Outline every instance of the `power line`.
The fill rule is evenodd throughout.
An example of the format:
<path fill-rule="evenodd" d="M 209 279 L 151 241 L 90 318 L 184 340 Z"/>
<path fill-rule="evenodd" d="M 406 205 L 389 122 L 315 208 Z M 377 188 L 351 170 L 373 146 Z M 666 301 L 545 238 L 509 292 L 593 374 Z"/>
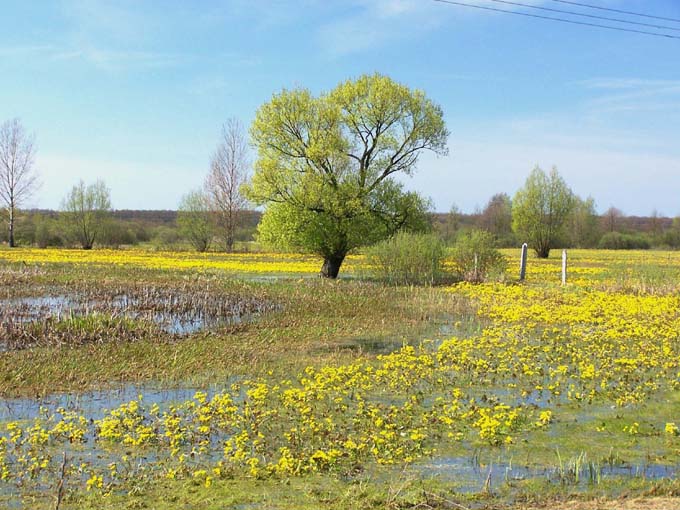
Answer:
<path fill-rule="evenodd" d="M 501 9 L 485 6 L 477 5 L 451 0 L 434 0 L 434 1 L 447 4 L 491 11 L 528 17 L 579 25 L 601 28 L 612 30 L 636 33 L 672 39 L 680 39 L 680 37 L 668 34 L 659 33 L 619 27 L 565 19 L 561 18 L 528 13 Z"/>
<path fill-rule="evenodd" d="M 593 19 L 603 20 L 617 22 L 666 30 L 680 31 L 680 27 L 672 27 L 661 25 L 657 25 L 646 23 L 627 20 L 619 18 L 613 18 L 571 11 L 538 6 L 506 0 L 490 0 L 494 2 L 533 9 L 577 16 L 585 17 Z"/>
<path fill-rule="evenodd" d="M 641 13 L 610 8 L 603 7 L 594 5 L 565 0 L 551 0 L 554 2 L 589 8 L 631 15 L 660 20 L 676 22 L 680 23 L 680 19 L 671 18 L 663 17 Z"/>

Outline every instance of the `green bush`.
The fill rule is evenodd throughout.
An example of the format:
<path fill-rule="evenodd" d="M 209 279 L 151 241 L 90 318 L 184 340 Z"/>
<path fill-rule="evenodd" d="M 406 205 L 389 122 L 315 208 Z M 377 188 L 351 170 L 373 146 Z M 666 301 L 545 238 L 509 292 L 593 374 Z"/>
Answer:
<path fill-rule="evenodd" d="M 367 248 L 367 260 L 374 276 L 391 284 L 398 285 L 433 285 L 443 278 L 442 263 L 446 253 L 444 244 L 437 236 L 430 234 L 420 234 L 405 232 L 400 232 L 390 238 Z"/>
<path fill-rule="evenodd" d="M 151 241 L 155 249 L 179 249 L 180 245 L 182 245 L 182 240 L 178 229 L 165 226 L 157 226 L 155 229 L 151 238 Z"/>
<path fill-rule="evenodd" d="M 625 234 L 617 232 L 610 232 L 602 236 L 599 243 L 599 248 L 604 249 L 618 250 L 635 249 L 649 249 L 651 245 L 649 240 L 641 234 Z"/>
<path fill-rule="evenodd" d="M 458 237 L 453 249 L 453 257 L 458 277 L 464 281 L 481 282 L 493 278 L 501 277 L 507 268 L 507 259 L 496 249 L 495 238 L 491 233 L 481 230 L 472 230 Z"/>

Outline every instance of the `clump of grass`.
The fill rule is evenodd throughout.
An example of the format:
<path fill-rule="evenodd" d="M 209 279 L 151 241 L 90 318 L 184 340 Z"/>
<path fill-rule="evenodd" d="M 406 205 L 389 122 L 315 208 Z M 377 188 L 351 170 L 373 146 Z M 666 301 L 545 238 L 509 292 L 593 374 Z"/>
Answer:
<path fill-rule="evenodd" d="M 120 342 L 137 340 L 153 336 L 158 333 L 158 328 L 153 324 L 124 317 L 94 312 L 85 316 L 75 316 L 63 318 L 49 317 L 38 322 L 7 322 L 0 332 L 0 341 L 9 349 L 22 349 L 47 346 L 58 347 L 74 347 L 88 344 L 109 342 L 113 340 Z"/>

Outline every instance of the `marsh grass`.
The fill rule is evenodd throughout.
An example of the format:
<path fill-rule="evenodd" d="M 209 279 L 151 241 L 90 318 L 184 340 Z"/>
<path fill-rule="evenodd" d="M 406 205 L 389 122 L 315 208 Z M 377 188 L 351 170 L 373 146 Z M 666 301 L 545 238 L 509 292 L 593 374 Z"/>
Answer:
<path fill-rule="evenodd" d="M 65 510 L 164 509 L 173 510 L 221 510 L 225 509 L 282 510 L 535 510 L 561 509 L 578 510 L 673 510 L 679 508 L 680 480 L 649 480 L 637 479 L 632 483 L 621 478 L 604 480 L 598 485 L 583 488 L 553 483 L 546 479 L 531 479 L 493 487 L 490 493 L 474 493 L 457 491 L 436 478 L 424 479 L 409 475 L 397 469 L 384 472 L 367 473 L 348 479 L 319 475 L 283 480 L 218 480 L 208 489 L 191 480 L 160 480 L 153 484 L 142 484 L 131 488 L 130 492 L 117 492 L 103 499 L 100 494 L 67 492 L 60 509 Z M 52 510 L 54 506 L 54 495 L 48 492 L 23 495 L 22 506 L 36 510 Z M 16 500 L 0 495 L 0 508 L 16 508 Z"/>
<path fill-rule="evenodd" d="M 194 284 L 156 285 L 133 284 L 104 286 L 82 283 L 76 289 L 56 286 L 40 289 L 48 295 L 0 300 L 0 319 L 4 327 L 0 329 L 0 341 L 8 350 L 44 346 L 71 346 L 112 341 L 120 343 L 145 338 L 161 337 L 163 332 L 181 336 L 194 331 L 236 325 L 277 308 L 277 304 L 264 298 L 255 288 L 245 291 L 241 288 L 219 289 Z"/>
<path fill-rule="evenodd" d="M 371 349 L 345 349 L 348 343 L 369 347 L 368 343 L 386 341 L 398 346 L 407 341 L 437 333 L 440 325 L 473 316 L 474 310 L 464 298 L 434 289 L 396 288 L 358 281 L 328 281 L 317 279 L 287 279 L 270 283 L 235 281 L 218 281 L 211 277 L 201 277 L 190 282 L 191 288 L 214 288 L 215 293 L 256 296 L 259 301 L 278 305 L 250 322 L 228 325 L 178 338 L 150 324 L 101 316 L 95 318 L 58 321 L 22 326 L 50 336 L 55 342 L 33 342 L 30 349 L 4 353 L 0 358 L 0 396 L 43 395 L 57 391 L 84 391 L 128 383 L 143 383 L 167 385 L 207 385 L 239 374 L 255 376 L 269 372 L 289 376 L 310 365 L 348 361 L 364 354 Z M 120 271 L 115 279 L 109 274 L 107 295 L 114 295 L 127 287 L 132 294 L 137 284 L 131 282 L 127 273 Z M 166 274 L 156 281 L 153 274 L 149 282 L 175 288 L 178 282 L 169 282 Z M 85 279 L 74 286 L 79 291 L 86 293 L 95 283 Z M 58 281 L 65 275 L 57 273 Z M 190 285 L 180 279 L 179 284 Z"/>
<path fill-rule="evenodd" d="M 16 322 L 5 319 L 4 326 L 0 332 L 0 339 L 7 349 L 13 350 L 44 346 L 63 347 L 74 347 L 86 344 L 107 342 L 114 338 L 117 342 L 127 342 L 150 337 L 158 333 L 158 329 L 155 325 L 112 314 L 104 314 L 97 311 L 84 316 L 48 317 L 37 321 L 25 322 Z"/>

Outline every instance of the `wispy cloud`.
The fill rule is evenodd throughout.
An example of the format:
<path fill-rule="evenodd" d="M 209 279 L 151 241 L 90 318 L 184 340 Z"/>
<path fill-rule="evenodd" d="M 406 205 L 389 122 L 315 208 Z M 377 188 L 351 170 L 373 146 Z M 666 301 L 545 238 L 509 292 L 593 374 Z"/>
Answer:
<path fill-rule="evenodd" d="M 144 68 L 158 68 L 175 66 L 186 60 L 184 56 L 176 54 L 170 54 L 146 51 L 106 50 L 90 46 L 76 49 L 56 51 L 51 54 L 52 60 L 80 60 L 93 65 L 99 68 L 111 71 L 129 67 Z"/>
<path fill-rule="evenodd" d="M 104 0 L 63 0 L 61 4 L 61 11 L 70 28 L 71 36 L 76 39 L 85 40 L 93 38 L 106 40 L 110 42 L 128 43 L 141 41 L 155 33 L 158 23 L 157 19 L 145 15 L 143 3 L 137 2 L 132 2 L 125 0 L 115 2 Z"/>
<path fill-rule="evenodd" d="M 427 3 L 420 0 L 357 0 L 349 3 L 348 13 L 320 26 L 317 33 L 317 37 L 323 49 L 333 57 L 342 56 L 373 48 L 379 48 L 390 41 L 411 37 L 435 28 L 441 23 L 442 17 L 436 13 L 436 6 L 433 1 Z"/>
<path fill-rule="evenodd" d="M 118 71 L 125 68 L 155 68 L 176 66 L 187 60 L 186 56 L 178 54 L 164 53 L 148 51 L 124 50 L 109 50 L 90 45 L 80 47 L 69 45 L 47 44 L 43 45 L 13 46 L 0 47 L 0 58 L 31 60 L 41 62 L 80 61 L 103 70 L 112 71 Z"/>
<path fill-rule="evenodd" d="M 392 42 L 422 36 L 445 25 L 453 20 L 481 15 L 493 16 L 497 14 L 429 0 L 350 0 L 344 4 L 344 13 L 330 22 L 320 25 L 317 33 L 317 37 L 323 49 L 333 57 L 348 55 L 370 49 L 377 49 Z M 486 0 L 465 0 L 469 4 L 489 5 Z M 529 5 L 545 4 L 545 0 L 524 0 Z M 520 8 L 504 5 L 504 10 L 516 10 Z"/>
<path fill-rule="evenodd" d="M 593 98 L 588 101 L 588 106 L 593 114 L 614 113 L 618 112 L 622 113 L 666 110 L 667 116 L 680 115 L 680 80 L 663 80 L 632 78 L 597 78 L 578 82 L 579 85 L 596 94 Z"/>
<path fill-rule="evenodd" d="M 628 90 L 633 89 L 638 90 L 642 89 L 649 90 L 669 88 L 676 88 L 680 87 L 680 80 L 658 80 L 635 78 L 594 78 L 587 80 L 583 80 L 576 83 L 587 88 L 594 89 L 617 90 Z"/>
<path fill-rule="evenodd" d="M 38 55 L 47 55 L 55 51 L 54 45 L 44 44 L 42 45 L 12 45 L 0 47 L 0 57 L 7 58 L 17 58 L 32 57 Z"/>

